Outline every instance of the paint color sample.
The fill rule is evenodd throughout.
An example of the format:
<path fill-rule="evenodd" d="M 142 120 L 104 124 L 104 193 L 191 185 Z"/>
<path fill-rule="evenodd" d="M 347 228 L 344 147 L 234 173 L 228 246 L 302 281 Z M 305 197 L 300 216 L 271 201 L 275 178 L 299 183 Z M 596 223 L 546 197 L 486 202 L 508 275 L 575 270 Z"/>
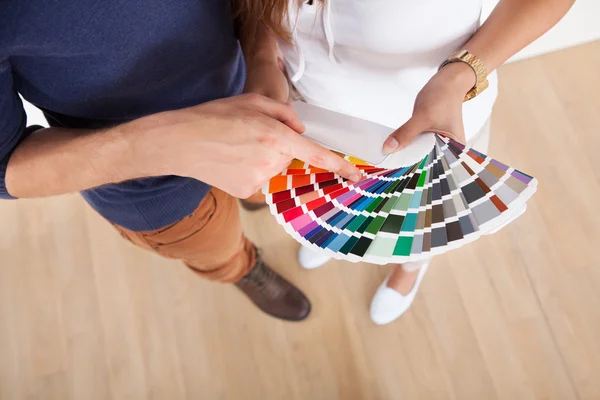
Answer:
<path fill-rule="evenodd" d="M 362 174 L 362 179 L 355 183 L 295 159 L 287 169 L 272 179 L 263 191 L 271 212 L 290 234 L 305 245 L 327 252 L 337 258 L 378 263 L 405 262 L 441 253 L 470 242 L 506 222 L 523 206 L 536 190 L 537 182 L 533 177 L 493 159 L 482 153 L 447 138 L 436 136 L 436 144 L 417 164 L 388 169 L 372 166 L 350 156 L 341 156 L 357 165 Z"/>

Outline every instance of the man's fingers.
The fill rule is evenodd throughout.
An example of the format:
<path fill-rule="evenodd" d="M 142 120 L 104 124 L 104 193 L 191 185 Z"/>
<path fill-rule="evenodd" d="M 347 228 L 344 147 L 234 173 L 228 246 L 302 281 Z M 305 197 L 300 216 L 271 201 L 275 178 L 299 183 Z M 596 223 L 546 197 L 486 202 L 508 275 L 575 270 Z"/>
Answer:
<path fill-rule="evenodd" d="M 287 156 L 286 159 L 284 162 L 278 164 L 278 166 L 276 169 L 278 172 L 279 173 L 287 169 L 291 163 L 291 161 Z"/>
<path fill-rule="evenodd" d="M 247 108 L 261 113 L 267 116 L 277 120 L 283 123 L 298 133 L 303 133 L 306 129 L 290 105 L 282 103 L 264 96 L 256 94 L 246 94 L 238 97 L 244 98 L 244 104 Z"/>
<path fill-rule="evenodd" d="M 360 180 L 362 175 L 358 169 L 354 165 L 321 146 L 299 135 L 287 135 L 282 139 L 286 141 L 286 145 L 280 147 L 280 151 L 287 155 L 301 160 L 319 168 L 325 169 L 350 180 L 356 182 Z"/>
<path fill-rule="evenodd" d="M 358 182 L 362 179 L 362 175 L 360 171 L 354 165 L 333 153 L 327 150 L 325 151 L 334 159 L 333 163 L 333 167 L 327 168 L 329 170 L 335 173 L 340 176 L 344 177 L 354 182 Z"/>
<path fill-rule="evenodd" d="M 389 136 L 384 143 L 383 150 L 384 154 L 391 154 L 407 146 L 416 136 L 425 131 L 428 130 L 428 126 L 426 122 L 417 118 L 413 117 Z"/>

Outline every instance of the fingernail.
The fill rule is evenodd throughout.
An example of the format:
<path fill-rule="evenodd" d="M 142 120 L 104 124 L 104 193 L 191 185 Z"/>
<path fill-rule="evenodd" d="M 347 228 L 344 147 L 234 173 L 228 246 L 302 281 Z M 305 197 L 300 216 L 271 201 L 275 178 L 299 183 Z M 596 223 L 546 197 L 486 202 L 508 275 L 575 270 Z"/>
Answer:
<path fill-rule="evenodd" d="M 397 140 L 392 136 L 390 136 L 385 142 L 383 148 L 384 155 L 385 154 L 389 154 L 396 150 L 399 144 Z"/>
<path fill-rule="evenodd" d="M 359 182 L 362 178 L 363 177 L 359 174 L 355 174 L 350 177 L 350 178 L 354 183 Z"/>

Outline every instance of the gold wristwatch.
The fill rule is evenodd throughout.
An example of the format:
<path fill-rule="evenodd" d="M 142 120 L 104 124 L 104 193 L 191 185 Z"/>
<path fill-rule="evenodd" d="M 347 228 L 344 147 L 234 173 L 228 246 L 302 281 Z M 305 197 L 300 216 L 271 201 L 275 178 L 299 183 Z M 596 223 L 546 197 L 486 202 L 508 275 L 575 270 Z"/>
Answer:
<path fill-rule="evenodd" d="M 469 90 L 465 96 L 464 101 L 467 101 L 475 97 L 489 86 L 489 83 L 487 79 L 487 70 L 483 62 L 476 56 L 470 53 L 466 50 L 460 50 L 451 55 L 448 59 L 441 64 L 438 70 L 450 63 L 457 62 L 462 62 L 468 64 L 473 70 L 476 76 L 476 84 Z"/>

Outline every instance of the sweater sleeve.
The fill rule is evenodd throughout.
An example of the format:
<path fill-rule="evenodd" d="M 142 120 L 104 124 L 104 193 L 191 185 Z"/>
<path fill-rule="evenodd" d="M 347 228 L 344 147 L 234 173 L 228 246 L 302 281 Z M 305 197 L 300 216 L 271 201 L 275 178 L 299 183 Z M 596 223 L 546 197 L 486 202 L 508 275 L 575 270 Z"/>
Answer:
<path fill-rule="evenodd" d="M 25 137 L 26 116 L 21 99 L 19 97 L 14 84 L 11 69 L 8 60 L 0 60 L 0 199 L 13 199 L 14 197 L 9 194 L 6 188 L 5 182 L 6 170 L 9 158 L 19 142 Z"/>

